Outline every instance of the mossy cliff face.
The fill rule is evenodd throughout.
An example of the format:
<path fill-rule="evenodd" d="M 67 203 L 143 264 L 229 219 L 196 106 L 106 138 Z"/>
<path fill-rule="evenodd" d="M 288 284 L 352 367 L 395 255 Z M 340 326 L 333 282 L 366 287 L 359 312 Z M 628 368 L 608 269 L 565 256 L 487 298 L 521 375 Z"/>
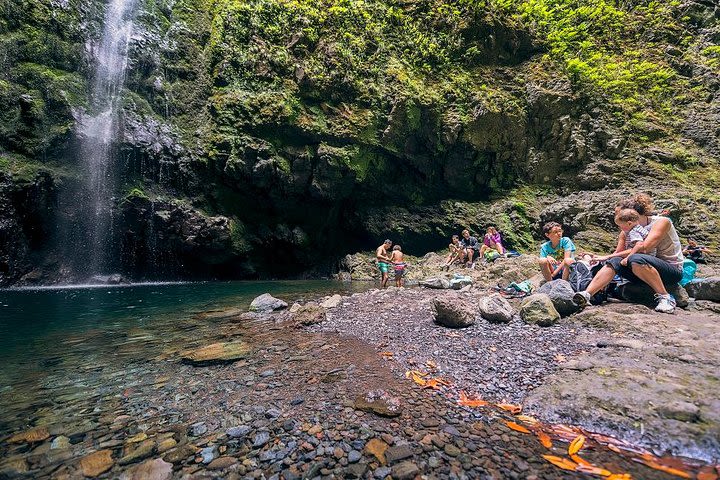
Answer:
<path fill-rule="evenodd" d="M 472 1 L 143 0 L 138 3 L 123 102 L 123 130 L 118 145 L 115 233 L 116 268 L 137 278 L 167 275 L 247 277 L 331 271 L 336 258 L 389 236 L 417 255 L 446 244 L 446 236 L 467 225 L 477 233 L 487 224 L 497 223 L 517 249 L 534 249 L 541 220 L 561 217 L 590 246 L 602 248 L 613 240 L 598 233 L 609 228 L 608 209 L 615 196 L 640 188 L 683 203 L 682 232 L 711 242 L 716 225 L 718 141 L 718 9 L 709 2 L 597 2 L 581 8 L 566 0 Z M 0 1 L 0 39 L 5 53 L 0 58 L 0 149 L 5 160 L 38 166 L 28 184 L 8 170 L 1 188 L 4 200 L 24 185 L 43 184 L 39 202 L 76 185 L 77 114 L 87 107 L 88 84 L 92 74 L 91 49 L 98 39 L 105 6 L 100 0 L 34 0 L 23 2 Z M 67 265 L 52 241 L 60 232 L 37 241 L 0 242 L 0 282 L 62 274 Z M 28 218 L 52 232 L 72 211 L 56 202 L 42 212 L 16 202 L 2 214 L 7 226 Z"/>

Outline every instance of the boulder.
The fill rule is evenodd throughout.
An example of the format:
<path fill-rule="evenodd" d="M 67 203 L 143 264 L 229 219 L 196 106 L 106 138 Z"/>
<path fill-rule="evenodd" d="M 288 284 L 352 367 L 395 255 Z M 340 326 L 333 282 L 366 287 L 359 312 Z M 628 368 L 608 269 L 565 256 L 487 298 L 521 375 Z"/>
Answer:
<path fill-rule="evenodd" d="M 321 306 L 328 309 L 330 308 L 334 308 L 340 305 L 342 301 L 343 297 L 339 294 L 335 294 L 328 298 L 323 302 L 322 301 Z"/>
<path fill-rule="evenodd" d="M 558 279 L 546 283 L 539 288 L 535 293 L 542 294 L 547 294 L 550 298 L 555 308 L 562 317 L 567 316 L 579 311 L 579 307 L 573 303 L 572 299 L 575 293 L 572 288 L 570 283 L 566 280 Z"/>
<path fill-rule="evenodd" d="M 471 326 L 475 323 L 477 315 L 477 311 L 457 296 L 448 297 L 435 299 L 433 303 L 433 314 L 436 323 L 446 327 L 455 328 L 463 328 Z"/>
<path fill-rule="evenodd" d="M 419 282 L 420 286 L 428 288 L 437 289 L 451 289 L 451 284 L 449 280 L 443 277 L 429 277 Z"/>
<path fill-rule="evenodd" d="M 215 364 L 230 363 L 243 358 L 249 353 L 250 349 L 246 343 L 239 341 L 233 341 L 235 342 L 217 343 L 195 349 L 186 351 L 181 354 L 181 358 L 182 362 L 196 366 L 202 366 Z"/>
<path fill-rule="evenodd" d="M 451 289 L 459 290 L 472 285 L 474 280 L 468 276 L 457 275 L 449 281 Z"/>
<path fill-rule="evenodd" d="M 628 302 L 645 305 L 649 307 L 654 308 L 656 304 L 654 297 L 655 293 L 647 284 L 640 282 L 638 283 L 628 283 L 619 287 L 618 291 L 622 299 Z M 689 298 L 688 291 L 681 286 L 676 284 L 667 289 L 670 294 L 675 298 L 677 306 L 681 308 L 686 308 L 689 303 Z"/>
<path fill-rule="evenodd" d="M 282 300 L 272 297 L 270 294 L 266 293 L 255 298 L 252 302 L 250 306 L 250 311 L 254 312 L 258 312 L 265 313 L 270 312 L 281 309 L 287 308 L 288 304 Z"/>
<path fill-rule="evenodd" d="M 716 302 L 720 302 L 720 277 L 708 277 L 710 278 L 695 279 L 685 285 L 688 295 L 698 300 L 708 300 Z"/>
<path fill-rule="evenodd" d="M 483 297 L 479 300 L 478 305 L 480 315 L 487 320 L 493 323 L 509 323 L 512 319 L 516 312 L 506 299 L 501 296 L 496 294 L 487 297 Z"/>
<path fill-rule="evenodd" d="M 527 324 L 534 324 L 545 327 L 554 325 L 560 319 L 560 315 L 555 308 L 551 298 L 546 294 L 539 293 L 528 296 L 522 302 L 520 308 L 520 316 Z"/>
<path fill-rule="evenodd" d="M 310 302 L 299 307 L 292 316 L 293 321 L 298 325 L 307 326 L 322 323 L 326 318 L 326 308 L 313 302 Z"/>

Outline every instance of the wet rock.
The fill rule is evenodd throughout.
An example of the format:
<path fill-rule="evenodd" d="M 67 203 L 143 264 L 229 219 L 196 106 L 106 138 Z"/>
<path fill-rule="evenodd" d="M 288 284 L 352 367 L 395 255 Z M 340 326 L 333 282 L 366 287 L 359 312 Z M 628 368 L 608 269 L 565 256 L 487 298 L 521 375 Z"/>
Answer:
<path fill-rule="evenodd" d="M 412 457 L 415 454 L 409 444 L 405 444 L 389 447 L 385 450 L 385 456 L 387 463 L 391 465 L 399 461 Z"/>
<path fill-rule="evenodd" d="M 226 430 L 226 434 L 232 438 L 244 438 L 251 430 L 251 426 L 242 425 L 241 426 L 231 427 Z"/>
<path fill-rule="evenodd" d="M 109 470 L 114 465 L 114 461 L 112 458 L 112 451 L 108 449 L 95 452 L 80 459 L 79 466 L 84 476 L 89 477 L 95 477 Z"/>
<path fill-rule="evenodd" d="M 120 476 L 120 480 L 170 480 L 172 477 L 172 464 L 168 463 L 161 459 L 153 459 L 142 463 L 129 469 Z"/>
<path fill-rule="evenodd" d="M 339 306 L 342 301 L 343 297 L 339 294 L 335 294 L 320 304 L 320 306 L 326 309 L 330 309 Z"/>
<path fill-rule="evenodd" d="M 267 293 L 266 293 L 257 297 L 251 302 L 250 309 L 253 312 L 266 313 L 281 309 L 287 308 L 288 304 L 281 300 L 274 297 Z"/>
<path fill-rule="evenodd" d="M 145 440 L 136 448 L 134 450 L 127 454 L 118 461 L 118 465 L 125 465 L 137 462 L 146 458 L 150 456 L 154 453 L 156 446 L 155 442 L 152 440 Z"/>
<path fill-rule="evenodd" d="M 167 438 L 163 440 L 158 444 L 157 450 L 160 454 L 164 453 L 177 445 L 177 441 L 175 439 L 171 438 Z"/>
<path fill-rule="evenodd" d="M 120 274 L 111 274 L 109 275 L 95 275 L 90 278 L 88 283 L 92 284 L 103 285 L 112 285 L 127 284 L 131 283 Z"/>
<path fill-rule="evenodd" d="M 499 295 L 490 295 L 492 296 L 482 297 L 478 302 L 478 308 L 481 316 L 492 323 L 509 323 L 515 314 L 515 310 L 506 299 Z"/>
<path fill-rule="evenodd" d="M 8 440 L 7 438 L 7 443 L 34 443 L 38 442 L 43 441 L 50 437 L 47 427 L 41 426 L 25 431 L 12 435 Z"/>
<path fill-rule="evenodd" d="M 477 310 L 457 296 L 449 296 L 451 297 L 437 298 L 433 300 L 433 311 L 434 321 L 440 325 L 452 328 L 465 328 L 474 325 L 477 317 Z"/>
<path fill-rule="evenodd" d="M 373 438 L 368 441 L 364 448 L 364 453 L 372 456 L 376 458 L 378 462 L 382 465 L 386 465 L 387 461 L 385 455 L 385 453 L 388 448 L 388 444 L 382 440 L 378 438 Z"/>
<path fill-rule="evenodd" d="M 383 390 L 373 390 L 364 395 L 356 397 L 353 407 L 358 410 L 374 413 L 381 416 L 388 417 L 394 417 L 399 416 L 402 411 L 402 407 L 399 398 L 393 396 Z"/>
<path fill-rule="evenodd" d="M 187 458 L 195 455 L 197 449 L 193 445 L 185 444 L 167 452 L 168 453 L 161 458 L 166 461 L 175 464 L 180 463 L 186 460 Z"/>
<path fill-rule="evenodd" d="M 681 401 L 672 401 L 658 406 L 656 410 L 659 415 L 665 418 L 672 419 L 684 422 L 698 422 L 700 419 L 700 410 L 698 406 L 692 403 Z"/>
<path fill-rule="evenodd" d="M 27 460 L 20 456 L 14 456 L 0 461 L 0 478 L 7 478 L 24 477 L 29 470 L 29 466 Z"/>
<path fill-rule="evenodd" d="M 697 279 L 693 280 L 684 286 L 690 296 L 698 300 L 708 300 L 716 302 L 720 302 L 720 277 L 708 277 L 710 278 Z"/>
<path fill-rule="evenodd" d="M 565 280 L 559 279 L 545 283 L 535 292 L 538 294 L 547 294 L 550 298 L 557 312 L 563 317 L 570 315 L 579 311 L 579 308 L 572 300 L 575 293 L 572 288 L 569 282 Z"/>
<path fill-rule="evenodd" d="M 303 326 L 307 326 L 322 323 L 326 318 L 326 307 L 313 303 L 309 303 L 302 306 L 297 309 L 292 318 L 295 323 Z"/>
<path fill-rule="evenodd" d="M 228 456 L 224 456 L 216 459 L 209 463 L 207 467 L 210 470 L 214 470 L 225 469 L 230 467 L 238 463 L 238 461 L 236 458 Z"/>
<path fill-rule="evenodd" d="M 393 466 L 391 469 L 391 474 L 394 479 L 401 480 L 412 479 L 419 474 L 420 470 L 415 463 L 409 461 L 405 461 Z"/>
<path fill-rule="evenodd" d="M 70 440 L 67 436 L 60 435 L 55 438 L 51 443 L 50 449 L 65 449 L 70 447 L 71 445 Z"/>
<path fill-rule="evenodd" d="M 443 277 L 431 277 L 420 281 L 419 284 L 420 286 L 433 289 L 451 289 L 451 284 L 449 280 Z"/>
<path fill-rule="evenodd" d="M 139 443 L 147 439 L 148 437 L 146 433 L 142 432 L 140 433 L 135 435 L 125 440 L 125 443 L 129 444 L 134 443 Z"/>
<path fill-rule="evenodd" d="M 367 470 L 367 463 L 354 463 L 346 468 L 345 473 L 347 478 L 363 478 Z"/>
<path fill-rule="evenodd" d="M 520 308 L 520 316 L 526 323 L 539 325 L 545 327 L 554 325 L 560 319 L 560 315 L 555 308 L 551 299 L 547 294 L 534 294 L 525 298 L 522 302 Z"/>
<path fill-rule="evenodd" d="M 201 462 L 206 465 L 211 463 L 217 456 L 218 450 L 217 446 L 213 445 L 201 449 L 198 454 L 201 459 Z"/>
<path fill-rule="evenodd" d="M 215 364 L 230 363 L 246 357 L 250 351 L 249 346 L 241 341 L 232 341 L 234 342 L 217 343 L 191 350 L 186 351 L 181 354 L 181 362 L 196 366 L 205 366 Z"/>

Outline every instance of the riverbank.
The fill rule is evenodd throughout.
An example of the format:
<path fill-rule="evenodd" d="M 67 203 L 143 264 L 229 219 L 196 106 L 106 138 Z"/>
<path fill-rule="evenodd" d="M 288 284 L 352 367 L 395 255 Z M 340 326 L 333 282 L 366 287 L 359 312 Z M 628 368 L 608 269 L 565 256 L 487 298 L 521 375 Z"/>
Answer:
<path fill-rule="evenodd" d="M 466 329 L 449 329 L 433 323 L 433 301 L 455 294 L 475 300 L 488 294 L 482 282 L 461 291 L 392 288 L 321 298 L 315 304 L 310 296 L 280 313 L 259 314 L 232 307 L 199 311 L 159 330 L 137 330 L 117 343 L 117 364 L 102 363 L 99 355 L 79 369 L 69 392 L 26 403 L 24 424 L 4 431 L 0 440 L 2 478 L 286 478 L 412 478 L 423 475 L 445 478 L 588 478 L 585 474 L 559 469 L 542 456 L 568 457 L 568 443 L 583 434 L 587 439 L 580 458 L 610 472 L 646 479 L 674 478 L 656 467 L 685 469 L 695 476 L 701 464 L 665 462 L 650 468 L 638 462 L 661 462 L 649 452 L 694 453 L 697 458 L 716 456 L 715 445 L 699 441 L 715 426 L 711 400 L 713 353 L 693 345 L 698 340 L 713 343 L 715 314 L 696 303 L 696 310 L 660 317 L 647 308 L 620 303 L 585 311 L 546 328 L 524 324 L 516 318 L 506 324 L 492 324 L 481 319 Z M 638 370 L 676 371 L 676 379 L 693 379 L 697 415 L 682 419 L 662 417 L 663 410 L 627 400 L 622 411 L 598 403 L 595 389 L 609 396 L 642 394 L 666 405 L 682 398 L 686 390 L 668 388 L 668 382 L 637 382 L 627 389 L 626 370 L 641 351 L 645 362 Z M 132 340 L 154 338 L 154 350 L 144 356 L 131 356 Z M 519 273 L 525 260 L 509 260 L 502 271 Z M 615 443 L 589 433 L 594 430 L 620 437 Z M 686 350 L 674 361 L 664 354 L 670 348 Z M 171 331 L 185 332 L 174 341 L 167 340 Z M 524 417 L 509 411 L 522 406 Z M 463 390 L 471 401 L 459 402 Z M 102 381 L 88 383 L 88 376 L 99 377 Z M 683 345 L 667 345 L 670 338 Z M 569 426 L 552 425 L 559 419 Z M 487 275 L 486 283 L 500 279 Z M 504 410 L 491 404 L 506 403 Z M 472 275 L 488 274 L 482 269 Z"/>

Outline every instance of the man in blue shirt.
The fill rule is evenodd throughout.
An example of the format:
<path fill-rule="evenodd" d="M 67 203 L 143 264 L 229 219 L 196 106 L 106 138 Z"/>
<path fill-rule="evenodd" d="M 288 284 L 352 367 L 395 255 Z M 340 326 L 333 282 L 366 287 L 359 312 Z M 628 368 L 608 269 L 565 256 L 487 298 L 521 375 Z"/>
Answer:
<path fill-rule="evenodd" d="M 556 222 L 548 222 L 543 227 L 543 232 L 548 241 L 543 244 L 540 249 L 540 265 L 541 271 L 546 281 L 549 281 L 562 278 L 567 281 L 570 271 L 569 266 L 575 262 L 574 255 L 576 248 L 574 244 L 570 238 L 562 236 L 563 232 L 562 226 Z"/>

